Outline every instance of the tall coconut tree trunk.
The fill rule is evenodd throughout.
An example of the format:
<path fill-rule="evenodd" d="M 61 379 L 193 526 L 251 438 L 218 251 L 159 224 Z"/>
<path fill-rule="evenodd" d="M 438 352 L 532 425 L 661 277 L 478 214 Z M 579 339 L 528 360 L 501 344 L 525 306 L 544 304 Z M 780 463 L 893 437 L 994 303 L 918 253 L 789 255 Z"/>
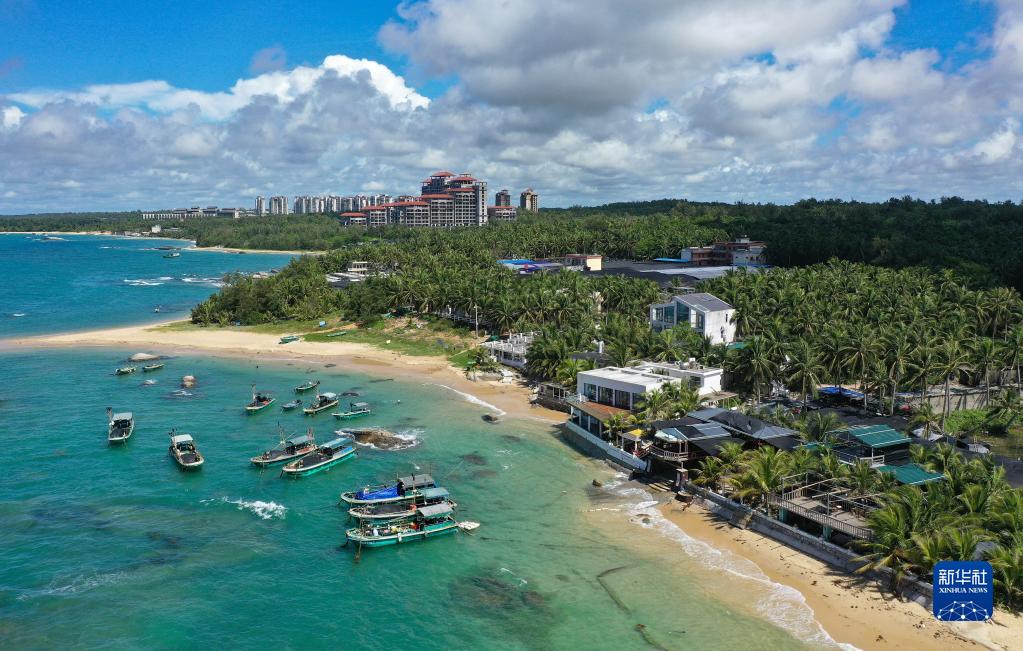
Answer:
<path fill-rule="evenodd" d="M 899 377 L 896 373 L 892 382 L 892 401 L 889 415 L 892 416 L 894 415 L 895 407 L 898 391 Z"/>

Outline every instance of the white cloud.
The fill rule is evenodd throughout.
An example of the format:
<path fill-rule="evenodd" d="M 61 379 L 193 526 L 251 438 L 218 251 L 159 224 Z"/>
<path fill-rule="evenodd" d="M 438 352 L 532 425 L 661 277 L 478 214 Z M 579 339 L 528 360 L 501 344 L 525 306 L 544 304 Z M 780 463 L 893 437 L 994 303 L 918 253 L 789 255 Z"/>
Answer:
<path fill-rule="evenodd" d="M 930 197 L 954 193 L 998 199 L 1023 197 L 1023 161 L 1018 140 L 1023 103 L 1023 13 L 1009 0 L 1000 3 L 989 56 L 954 71 L 931 49 L 896 49 L 890 39 L 899 0 L 617 0 L 430 0 L 401 6 L 402 19 L 383 28 L 381 42 L 408 57 L 412 79 L 451 74 L 457 82 L 432 102 L 383 64 L 335 54 L 318 65 L 263 72 L 216 93 L 179 88 L 158 80 L 66 90 L 23 92 L 0 99 L 0 175 L 14 196 L 4 211 L 51 209 L 71 203 L 82 208 L 125 208 L 204 204 L 249 205 L 253 193 L 414 192 L 424 174 L 438 168 L 471 171 L 502 188 L 538 187 L 546 205 L 682 196 L 712 200 L 789 201 L 812 195 L 876 199 L 909 193 Z"/>

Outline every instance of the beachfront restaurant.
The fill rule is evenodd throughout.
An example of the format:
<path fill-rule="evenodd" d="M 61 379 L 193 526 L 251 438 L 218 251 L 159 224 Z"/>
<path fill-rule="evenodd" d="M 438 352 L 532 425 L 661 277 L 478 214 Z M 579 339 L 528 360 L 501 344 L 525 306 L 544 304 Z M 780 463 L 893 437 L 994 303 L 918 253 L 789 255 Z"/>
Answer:
<path fill-rule="evenodd" d="M 632 469 L 645 472 L 648 466 L 646 458 L 647 452 L 642 430 L 634 429 L 619 432 L 607 427 L 607 422 L 613 417 L 630 415 L 630 410 L 587 400 L 582 395 L 566 399 L 570 409 L 570 416 L 566 424 L 568 431 L 589 445 L 598 449 L 606 456 Z"/>
<path fill-rule="evenodd" d="M 713 407 L 707 407 L 690 413 L 689 416 L 701 422 L 718 424 L 727 430 L 731 434 L 740 438 L 743 442 L 755 447 L 760 447 L 766 445 L 785 451 L 790 451 L 802 445 L 797 432 L 733 410 L 729 410 Z"/>
<path fill-rule="evenodd" d="M 651 445 L 648 450 L 651 457 L 659 463 L 652 462 L 651 469 L 656 471 L 660 465 L 676 469 L 710 456 L 716 456 L 725 443 L 745 444 L 743 440 L 732 436 L 728 430 L 716 423 L 707 423 L 695 418 L 686 416 L 679 419 L 654 421 L 651 426 L 656 430 Z"/>

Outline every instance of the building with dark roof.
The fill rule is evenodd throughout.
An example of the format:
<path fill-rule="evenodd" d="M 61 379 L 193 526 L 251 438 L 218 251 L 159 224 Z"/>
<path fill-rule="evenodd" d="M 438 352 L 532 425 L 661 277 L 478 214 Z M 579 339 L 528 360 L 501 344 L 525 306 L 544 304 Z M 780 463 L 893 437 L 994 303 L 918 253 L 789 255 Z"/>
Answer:
<path fill-rule="evenodd" d="M 688 326 L 715 344 L 730 344 L 735 340 L 736 328 L 734 317 L 735 311 L 733 307 L 724 301 L 708 293 L 695 293 L 673 296 L 668 302 L 653 304 L 649 307 L 649 321 L 652 329 L 657 332 L 682 325 Z"/>

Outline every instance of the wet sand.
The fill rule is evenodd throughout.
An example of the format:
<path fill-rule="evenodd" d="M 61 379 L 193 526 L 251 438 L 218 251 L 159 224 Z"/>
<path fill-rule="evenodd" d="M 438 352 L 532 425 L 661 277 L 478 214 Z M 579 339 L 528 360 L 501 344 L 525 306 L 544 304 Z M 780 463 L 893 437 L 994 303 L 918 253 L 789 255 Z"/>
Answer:
<path fill-rule="evenodd" d="M 491 411 L 491 407 L 511 417 L 558 423 L 565 421 L 565 414 L 529 404 L 529 387 L 522 384 L 467 379 L 461 370 L 452 367 L 444 357 L 404 355 L 365 344 L 346 342 L 316 342 L 298 341 L 283 345 L 279 343 L 280 335 L 218 328 L 178 329 L 169 326 L 176 322 L 137 326 L 63 334 L 16 338 L 1 343 L 8 346 L 43 347 L 80 347 L 87 346 L 131 348 L 133 352 L 164 354 L 210 353 L 221 356 L 276 360 L 313 360 L 335 364 L 340 368 L 386 376 L 391 375 L 407 380 L 418 380 L 446 387 L 483 403 L 480 407 Z"/>

